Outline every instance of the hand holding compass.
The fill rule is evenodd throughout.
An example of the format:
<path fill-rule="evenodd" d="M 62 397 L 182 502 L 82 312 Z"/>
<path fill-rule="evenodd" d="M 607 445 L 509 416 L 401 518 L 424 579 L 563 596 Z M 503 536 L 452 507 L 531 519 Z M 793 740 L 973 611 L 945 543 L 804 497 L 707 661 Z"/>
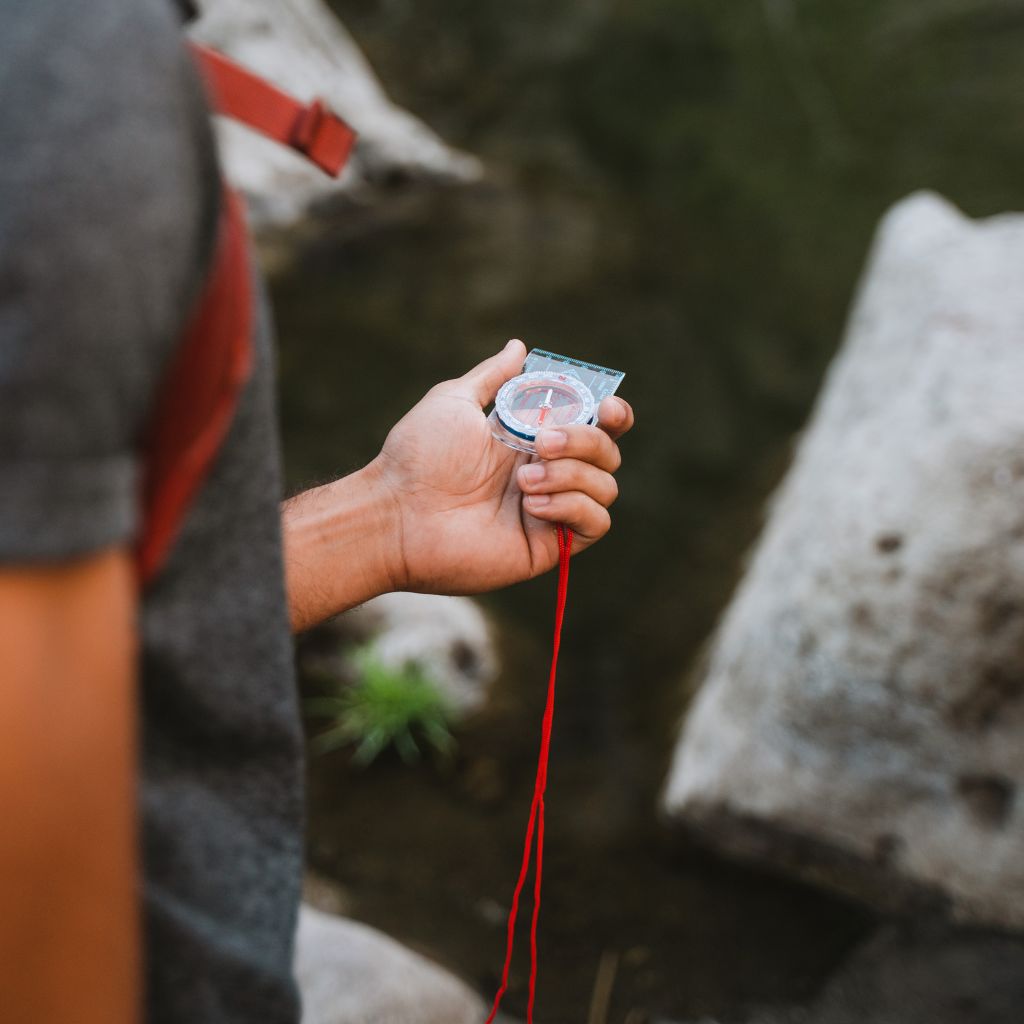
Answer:
<path fill-rule="evenodd" d="M 497 426 L 516 429 L 524 423 L 532 437 L 512 436 L 516 444 L 494 442 L 496 408 L 489 422 L 483 410 L 524 367 L 525 347 L 517 340 L 461 377 L 435 386 L 391 431 L 379 457 L 369 467 L 394 519 L 394 540 L 389 562 L 393 588 L 454 594 L 491 590 L 544 573 L 558 564 L 558 547 L 552 524 L 564 522 L 575 532 L 574 552 L 584 549 L 603 536 L 611 524 L 607 509 L 618 494 L 613 475 L 621 461 L 615 440 L 632 427 L 633 412 L 623 400 L 608 397 L 623 375 L 584 385 L 592 397 L 588 400 L 571 384 L 530 378 L 528 393 L 513 404 L 509 418 Z M 565 369 L 560 362 L 555 377 Z"/>

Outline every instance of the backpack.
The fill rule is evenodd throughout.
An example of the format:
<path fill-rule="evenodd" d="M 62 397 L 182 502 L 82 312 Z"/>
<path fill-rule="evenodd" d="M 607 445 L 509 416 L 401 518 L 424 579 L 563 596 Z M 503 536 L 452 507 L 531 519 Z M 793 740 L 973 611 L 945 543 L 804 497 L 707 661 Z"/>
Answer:
<path fill-rule="evenodd" d="M 137 577 L 143 589 L 152 583 L 165 565 L 183 523 L 222 446 L 251 369 L 254 302 L 249 240 L 242 198 L 224 184 L 214 247 L 203 286 L 160 386 L 143 446 L 142 525 L 135 553 Z M 189 47 L 203 77 L 213 109 L 302 154 L 326 173 L 337 178 L 350 153 L 356 136 L 351 128 L 317 100 L 305 105 L 212 49 L 190 42 Z"/>

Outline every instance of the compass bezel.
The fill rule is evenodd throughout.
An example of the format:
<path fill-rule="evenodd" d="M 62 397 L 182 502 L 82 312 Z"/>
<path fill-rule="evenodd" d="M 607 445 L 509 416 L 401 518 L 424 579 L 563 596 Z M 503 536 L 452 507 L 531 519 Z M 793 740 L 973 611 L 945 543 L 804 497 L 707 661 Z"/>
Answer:
<path fill-rule="evenodd" d="M 539 431 L 537 425 L 525 423 L 513 414 L 512 407 L 515 396 L 525 387 L 547 386 L 574 393 L 579 402 L 580 411 L 570 424 L 558 424 L 562 426 L 592 423 L 596 414 L 597 402 L 593 394 L 585 384 L 573 375 L 543 370 L 521 374 L 505 383 L 500 390 L 495 400 L 495 414 L 502 427 L 515 436 L 529 442 L 534 442 Z"/>

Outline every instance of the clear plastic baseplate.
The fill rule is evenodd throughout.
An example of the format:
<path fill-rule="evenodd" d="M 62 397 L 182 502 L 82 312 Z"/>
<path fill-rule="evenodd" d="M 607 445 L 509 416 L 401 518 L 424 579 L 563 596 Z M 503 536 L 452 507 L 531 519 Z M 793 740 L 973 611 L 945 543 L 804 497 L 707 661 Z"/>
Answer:
<path fill-rule="evenodd" d="M 625 376 L 624 372 L 535 348 L 527 356 L 522 373 L 501 387 L 488 420 L 493 437 L 509 447 L 519 451 L 534 453 L 537 433 L 544 428 L 596 422 L 599 403 L 605 398 L 615 393 Z"/>

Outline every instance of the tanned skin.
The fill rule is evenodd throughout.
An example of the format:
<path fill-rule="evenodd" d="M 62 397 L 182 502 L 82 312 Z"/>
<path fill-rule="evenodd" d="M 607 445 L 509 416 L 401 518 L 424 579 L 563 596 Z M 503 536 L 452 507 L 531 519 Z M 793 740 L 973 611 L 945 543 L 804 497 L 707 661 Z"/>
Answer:
<path fill-rule="evenodd" d="M 136 796 L 135 589 L 132 560 L 125 550 L 112 550 L 55 567 L 0 568 L 0 1015 L 6 1024 L 120 1024 L 138 1019 L 140 973 L 137 880 Z"/>

